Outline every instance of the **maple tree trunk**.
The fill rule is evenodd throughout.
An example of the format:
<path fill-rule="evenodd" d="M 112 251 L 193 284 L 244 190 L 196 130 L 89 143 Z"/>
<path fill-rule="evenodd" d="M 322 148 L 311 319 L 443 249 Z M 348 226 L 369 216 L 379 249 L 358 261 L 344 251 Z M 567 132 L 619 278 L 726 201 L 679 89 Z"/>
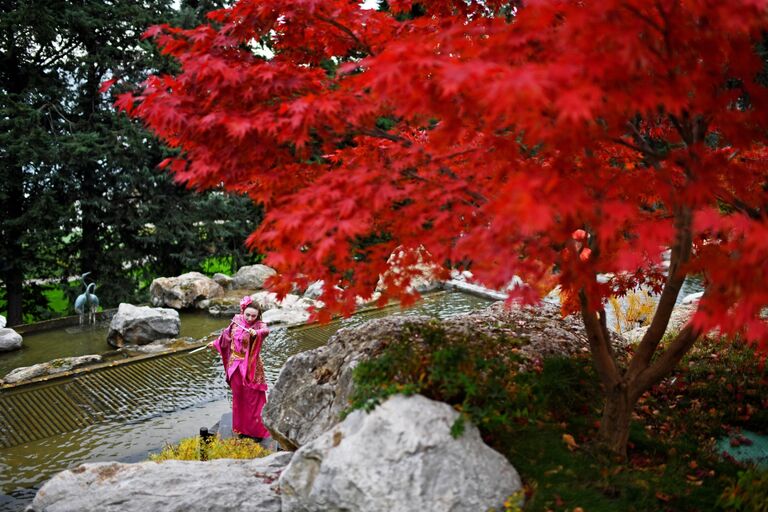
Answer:
<path fill-rule="evenodd" d="M 598 434 L 599 444 L 614 454 L 625 460 L 631 417 L 636 401 L 630 398 L 627 387 L 620 385 L 606 392 L 604 409 Z"/>

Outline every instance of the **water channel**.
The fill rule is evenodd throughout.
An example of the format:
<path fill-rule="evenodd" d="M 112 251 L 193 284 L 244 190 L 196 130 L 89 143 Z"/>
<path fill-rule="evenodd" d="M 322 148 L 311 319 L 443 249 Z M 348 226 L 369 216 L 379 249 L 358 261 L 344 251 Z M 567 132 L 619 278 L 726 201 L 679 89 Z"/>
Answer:
<path fill-rule="evenodd" d="M 230 399 L 218 358 L 206 351 L 193 354 L 185 352 L 122 365 L 116 368 L 85 373 L 69 379 L 0 392 L 0 428 L 5 436 L 0 443 L 0 512 L 22 511 L 43 483 L 55 473 L 81 463 L 112 460 L 133 461 L 145 460 L 151 451 L 157 451 L 165 445 L 196 434 L 201 426 L 212 426 L 230 407 Z M 312 325 L 291 329 L 277 328 L 270 334 L 262 353 L 268 381 L 273 384 L 285 360 L 292 355 L 321 345 L 339 328 L 358 324 L 373 317 L 408 314 L 426 314 L 437 317 L 445 317 L 485 307 L 490 301 L 466 294 L 441 292 L 426 297 L 406 311 L 396 306 L 368 312 L 324 325 Z M 67 355 L 102 352 L 105 348 L 106 328 L 68 328 L 25 336 L 26 354 L 0 355 L 0 374 L 6 374 L 24 356 L 25 365 Z M 229 320 L 201 315 L 182 315 L 182 335 L 199 338 L 225 326 Z M 16 415 L 21 411 L 29 411 L 27 433 Z"/>

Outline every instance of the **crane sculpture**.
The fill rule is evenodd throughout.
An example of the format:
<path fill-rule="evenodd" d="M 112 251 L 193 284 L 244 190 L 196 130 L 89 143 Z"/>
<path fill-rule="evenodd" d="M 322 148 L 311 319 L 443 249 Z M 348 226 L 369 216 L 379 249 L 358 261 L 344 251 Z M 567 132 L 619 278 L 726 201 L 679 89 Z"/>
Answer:
<path fill-rule="evenodd" d="M 99 304 L 99 298 L 93 293 L 96 287 L 95 283 L 86 284 L 85 278 L 91 273 L 87 272 L 81 275 L 81 280 L 85 288 L 85 292 L 81 294 L 76 298 L 74 308 L 76 312 L 80 315 L 80 325 L 82 325 L 87 317 L 87 324 L 95 324 L 95 314 Z"/>

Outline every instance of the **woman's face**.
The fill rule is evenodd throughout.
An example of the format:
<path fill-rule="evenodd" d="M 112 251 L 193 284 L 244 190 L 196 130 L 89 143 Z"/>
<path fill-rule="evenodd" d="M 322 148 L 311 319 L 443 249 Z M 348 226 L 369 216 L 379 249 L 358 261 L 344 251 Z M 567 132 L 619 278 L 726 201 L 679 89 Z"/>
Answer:
<path fill-rule="evenodd" d="M 245 309 L 245 310 L 243 314 L 245 318 L 246 321 L 250 324 L 256 321 L 258 317 L 259 314 L 258 309 L 250 306 Z"/>

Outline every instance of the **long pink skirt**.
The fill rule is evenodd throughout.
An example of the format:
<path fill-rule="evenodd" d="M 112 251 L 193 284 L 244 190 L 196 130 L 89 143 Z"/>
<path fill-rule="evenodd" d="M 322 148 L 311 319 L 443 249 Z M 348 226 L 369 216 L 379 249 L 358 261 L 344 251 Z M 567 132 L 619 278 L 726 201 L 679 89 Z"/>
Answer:
<path fill-rule="evenodd" d="M 235 371 L 230 380 L 230 386 L 232 391 L 233 401 L 233 432 L 252 437 L 265 438 L 270 436 L 269 432 L 263 424 L 262 417 L 262 410 L 266 402 L 266 391 L 250 387 L 245 384 L 239 371 Z"/>

